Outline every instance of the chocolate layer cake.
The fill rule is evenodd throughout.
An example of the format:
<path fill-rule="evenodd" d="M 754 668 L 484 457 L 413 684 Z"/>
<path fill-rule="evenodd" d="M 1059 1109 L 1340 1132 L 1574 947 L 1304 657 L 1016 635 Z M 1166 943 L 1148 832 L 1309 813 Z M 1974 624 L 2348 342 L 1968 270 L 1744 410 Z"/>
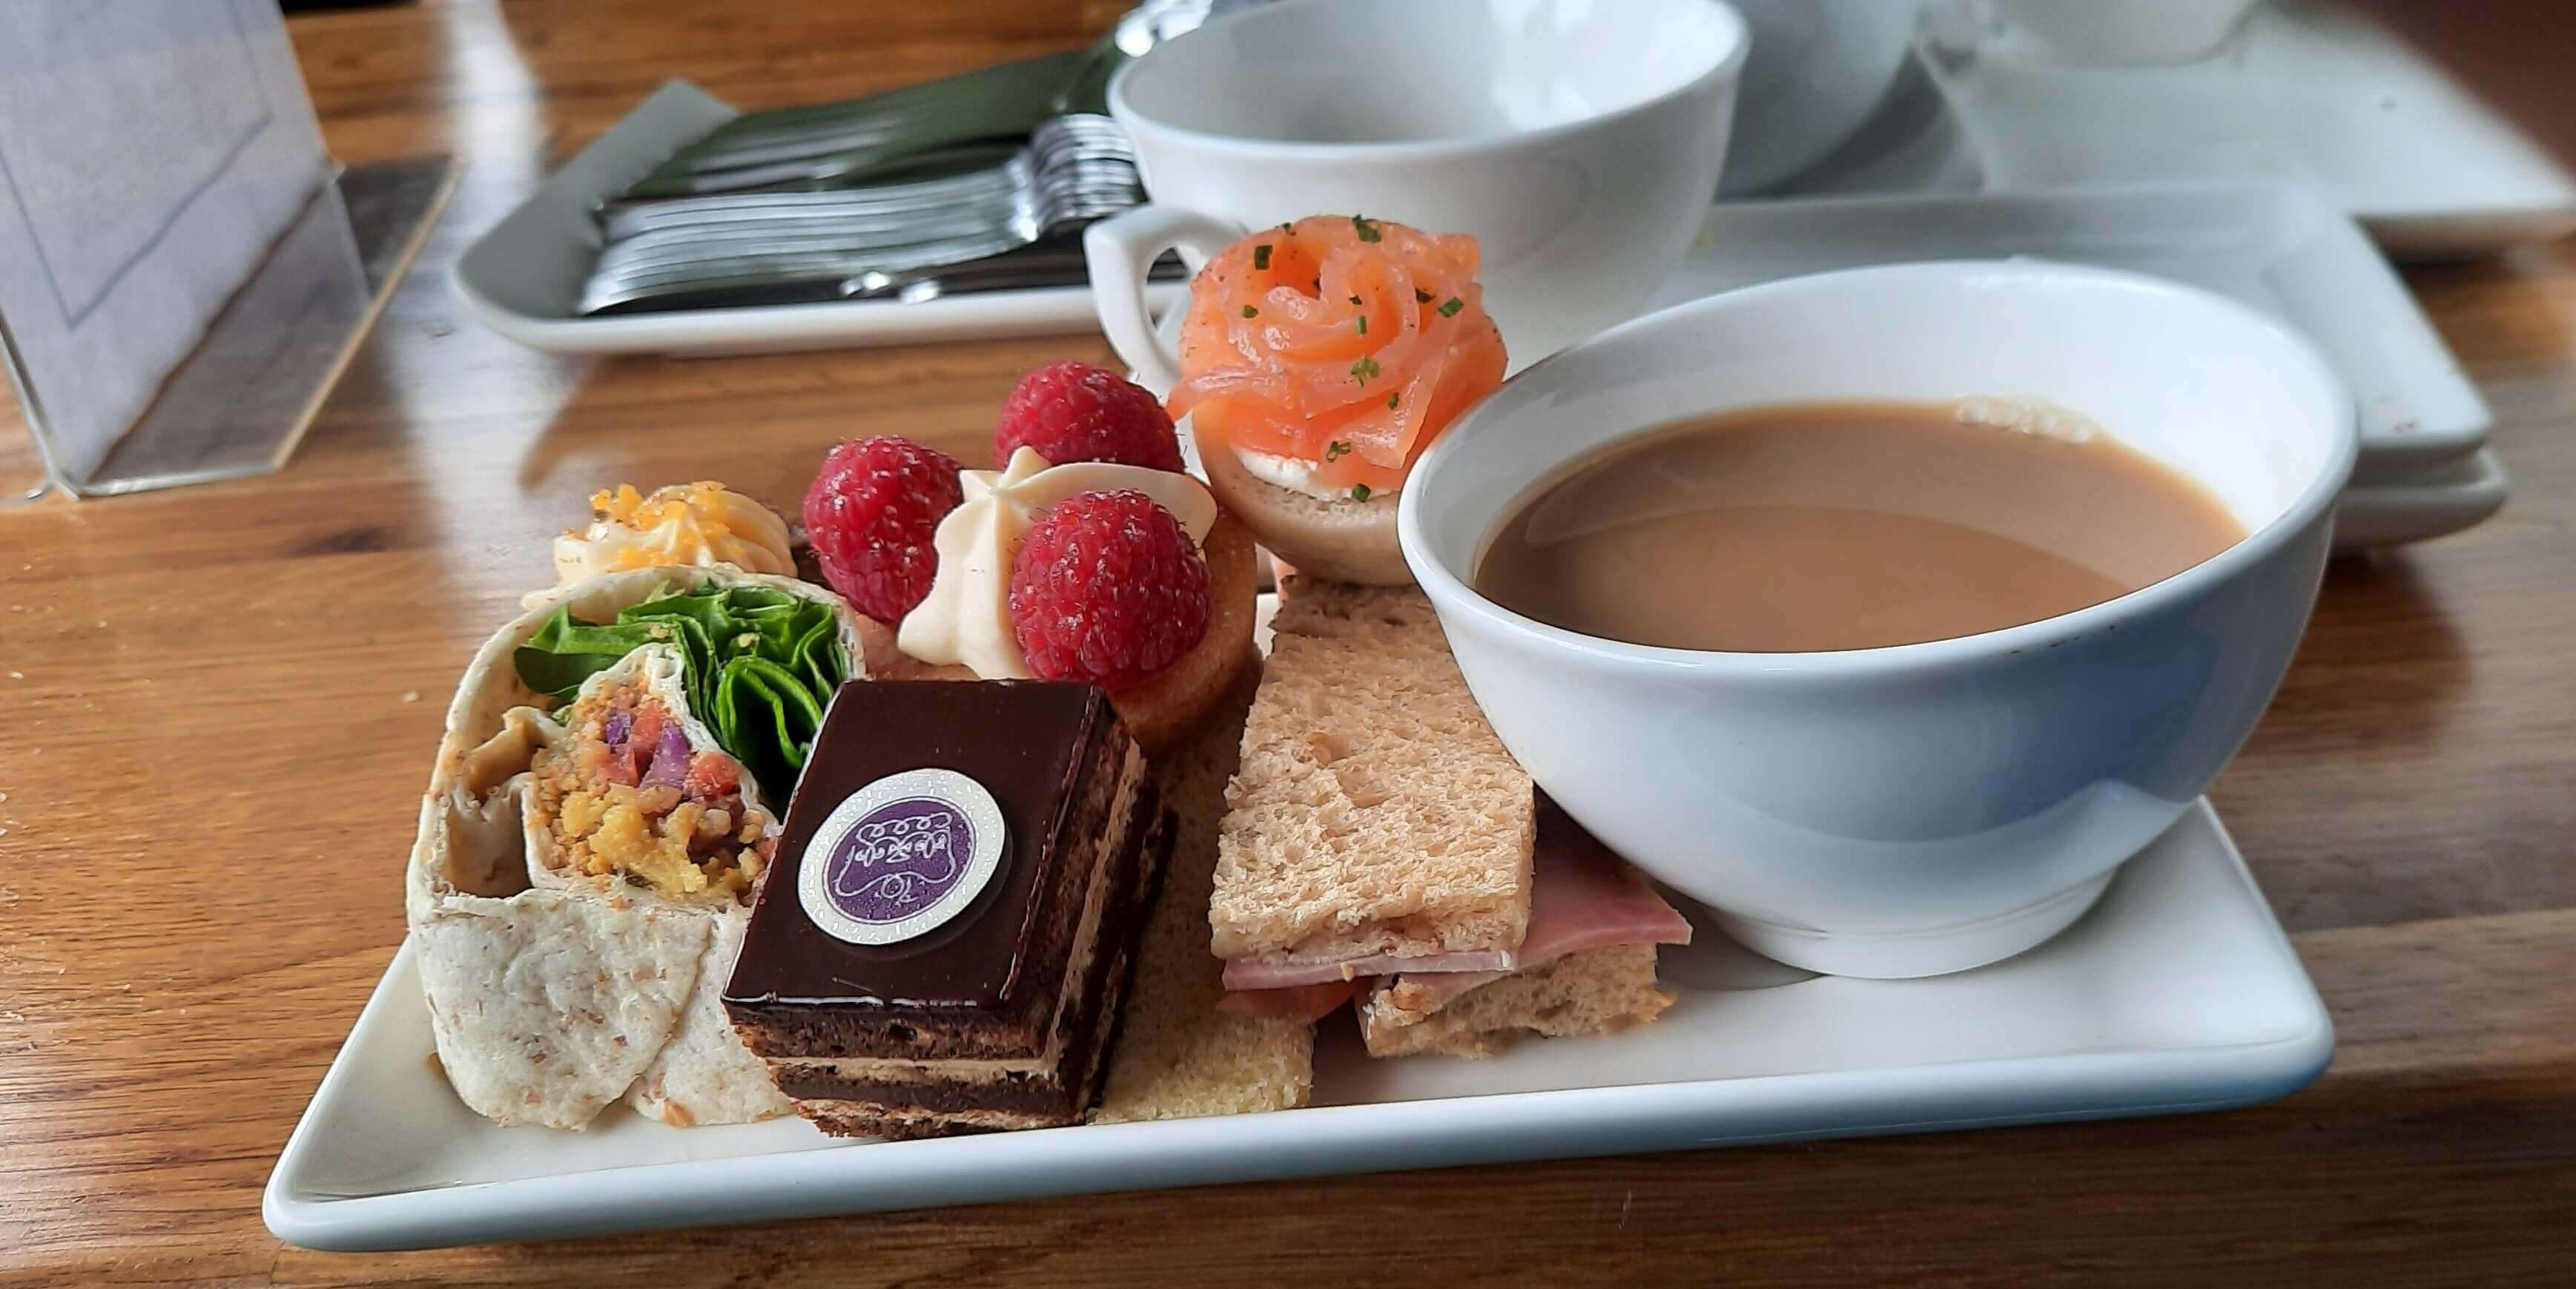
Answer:
<path fill-rule="evenodd" d="M 834 1134 L 903 1137 L 1078 1123 L 1095 1098 L 1138 928 L 1171 847 L 1172 826 L 1138 750 L 1100 689 L 1066 682 L 858 682 L 845 685 L 834 699 L 791 801 L 778 854 L 765 880 L 724 1000 L 739 1033 L 804 1115 Z"/>

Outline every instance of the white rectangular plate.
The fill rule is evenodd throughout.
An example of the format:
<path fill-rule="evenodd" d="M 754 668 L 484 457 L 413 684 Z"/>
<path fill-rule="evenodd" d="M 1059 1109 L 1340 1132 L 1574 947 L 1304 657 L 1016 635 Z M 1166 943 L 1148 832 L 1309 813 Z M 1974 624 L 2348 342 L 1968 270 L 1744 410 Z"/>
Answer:
<path fill-rule="evenodd" d="M 601 234 L 592 213 L 601 200 L 628 187 L 672 153 L 739 114 L 736 109 L 680 80 L 665 85 L 538 187 L 534 194 L 470 246 L 450 271 L 450 289 L 471 314 L 507 338 L 539 350 L 562 353 L 664 353 L 699 356 L 918 343 L 1093 331 L 1097 325 L 1089 287 L 965 293 L 916 303 L 882 300 L 670 311 L 590 318 L 574 313 L 584 280 L 601 251 Z M 1178 298 L 1184 287 L 1173 283 L 1147 292 L 1156 308 Z"/>
<path fill-rule="evenodd" d="M 1525 1042 L 1486 1062 L 1430 1057 L 1371 1061 L 1337 1016 L 1318 1045 L 1314 1108 L 1264 1114 L 891 1143 L 834 1141 L 801 1120 L 677 1130 L 613 1109 L 588 1132 L 499 1127 L 466 1110 L 439 1076 L 411 947 L 399 950 L 284 1150 L 263 1198 L 266 1224 L 282 1240 L 320 1250 L 371 1250 L 519 1240 L 1298 1176 L 2207 1110 L 2263 1101 L 2296 1090 L 2325 1068 L 2333 1038 L 2324 1007 L 2218 821 L 2204 802 L 2127 866 L 2097 907 L 2060 939 L 2006 963 L 1949 977 L 1899 982 L 1812 977 L 1754 957 L 1710 931 L 1663 963 L 1682 1000 L 1658 1023 L 1609 1038 Z"/>
<path fill-rule="evenodd" d="M 2131 270 L 2196 285 L 2261 310 L 2311 339 L 2355 396 L 2365 456 L 2339 514 L 2339 543 L 2374 546 L 2441 535 L 2485 520 L 2503 500 L 2505 478 L 2491 454 L 2478 459 L 2493 416 L 2393 269 L 2349 218 L 2330 209 L 2310 188 L 2259 181 L 2210 181 L 2027 192 L 1757 200 L 1718 204 L 1697 243 L 1654 301 L 1658 308 L 1741 286 L 1805 274 L 1900 261 L 2027 256 Z M 2478 474 L 2477 489 L 2455 487 L 2463 469 Z"/>

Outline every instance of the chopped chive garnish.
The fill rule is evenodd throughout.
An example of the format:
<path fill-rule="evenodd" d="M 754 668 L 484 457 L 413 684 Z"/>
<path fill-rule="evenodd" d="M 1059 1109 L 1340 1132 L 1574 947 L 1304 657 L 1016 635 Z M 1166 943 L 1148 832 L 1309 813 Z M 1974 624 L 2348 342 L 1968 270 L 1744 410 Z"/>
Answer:
<path fill-rule="evenodd" d="M 1357 333 L 1364 336 L 1368 331 L 1368 319 L 1366 315 L 1361 315 L 1356 318 L 1357 326 Z"/>
<path fill-rule="evenodd" d="M 1374 243 L 1381 241 L 1381 233 L 1375 222 L 1367 220 L 1364 216 L 1355 215 L 1352 217 L 1359 242 Z"/>
<path fill-rule="evenodd" d="M 1396 392 L 1391 392 L 1388 397 L 1387 406 L 1391 411 L 1398 407 L 1400 399 L 1400 393 Z"/>
<path fill-rule="evenodd" d="M 1440 305 L 1436 311 L 1443 317 L 1453 317 L 1464 308 L 1463 300 L 1458 297 L 1453 296 Z"/>
<path fill-rule="evenodd" d="M 1341 456 L 1349 453 L 1352 449 L 1350 444 L 1343 441 L 1335 440 L 1329 442 L 1324 454 L 1324 460 L 1329 463 Z"/>
<path fill-rule="evenodd" d="M 1368 380 L 1379 375 L 1381 370 L 1379 365 L 1373 358 L 1362 358 L 1352 365 L 1351 372 L 1358 383 L 1364 386 Z"/>
<path fill-rule="evenodd" d="M 1247 303 L 1242 310 L 1242 317 L 1249 319 L 1258 316 L 1258 308 Z"/>
<path fill-rule="evenodd" d="M 1363 483 L 1354 485 L 1351 491 L 1352 500 L 1363 502 L 1369 500 L 1372 491 L 1369 486 Z"/>
<path fill-rule="evenodd" d="M 1255 245 L 1253 252 L 1253 267 L 1257 270 L 1267 270 L 1270 265 L 1272 249 L 1270 244 L 1264 243 Z"/>
<path fill-rule="evenodd" d="M 1429 303 L 1433 297 L 1427 292 L 1419 288 L 1415 288 L 1413 293 L 1418 303 Z"/>

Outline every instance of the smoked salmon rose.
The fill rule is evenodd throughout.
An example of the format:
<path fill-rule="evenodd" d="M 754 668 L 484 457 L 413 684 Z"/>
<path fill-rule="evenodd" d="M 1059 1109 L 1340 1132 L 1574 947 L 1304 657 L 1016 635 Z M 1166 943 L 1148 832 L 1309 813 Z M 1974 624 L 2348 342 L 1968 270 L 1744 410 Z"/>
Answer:
<path fill-rule="evenodd" d="M 1187 416 L 1215 490 L 1282 559 L 1323 576 L 1366 582 L 1409 582 L 1394 545 L 1392 499 L 1419 454 L 1465 410 L 1499 385 L 1506 369 L 1506 350 L 1476 282 L 1478 247 L 1472 236 L 1434 234 L 1363 216 L 1320 215 L 1250 234 L 1207 262 L 1194 279 L 1179 348 L 1181 377 L 1166 402 L 1174 417 Z"/>

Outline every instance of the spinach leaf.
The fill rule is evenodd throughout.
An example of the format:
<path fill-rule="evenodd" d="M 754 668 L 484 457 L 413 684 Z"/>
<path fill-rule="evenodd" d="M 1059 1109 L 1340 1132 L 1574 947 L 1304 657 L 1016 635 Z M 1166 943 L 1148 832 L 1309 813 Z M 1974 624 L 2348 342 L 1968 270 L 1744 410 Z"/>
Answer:
<path fill-rule="evenodd" d="M 712 711 L 720 742 L 736 753 L 762 782 L 792 783 L 799 773 L 822 716 L 822 705 L 792 672 L 767 659 L 742 655 L 726 663 L 716 682 Z"/>
<path fill-rule="evenodd" d="M 528 643 L 518 648 L 513 658 L 520 678 L 534 691 L 569 700 L 589 676 L 610 667 L 648 640 L 641 628 L 619 624 L 605 625 L 587 623 L 573 617 L 567 606 L 548 619 Z"/>
<path fill-rule="evenodd" d="M 766 586 L 720 587 L 710 582 L 688 592 L 666 585 L 607 624 L 587 622 L 560 608 L 513 657 L 519 676 L 533 690 L 569 701 L 586 681 L 648 642 L 677 646 L 684 660 L 684 685 L 693 711 L 714 733 L 720 746 L 744 765 L 776 805 L 793 789 L 831 696 L 850 670 L 831 609 L 819 602 Z"/>

